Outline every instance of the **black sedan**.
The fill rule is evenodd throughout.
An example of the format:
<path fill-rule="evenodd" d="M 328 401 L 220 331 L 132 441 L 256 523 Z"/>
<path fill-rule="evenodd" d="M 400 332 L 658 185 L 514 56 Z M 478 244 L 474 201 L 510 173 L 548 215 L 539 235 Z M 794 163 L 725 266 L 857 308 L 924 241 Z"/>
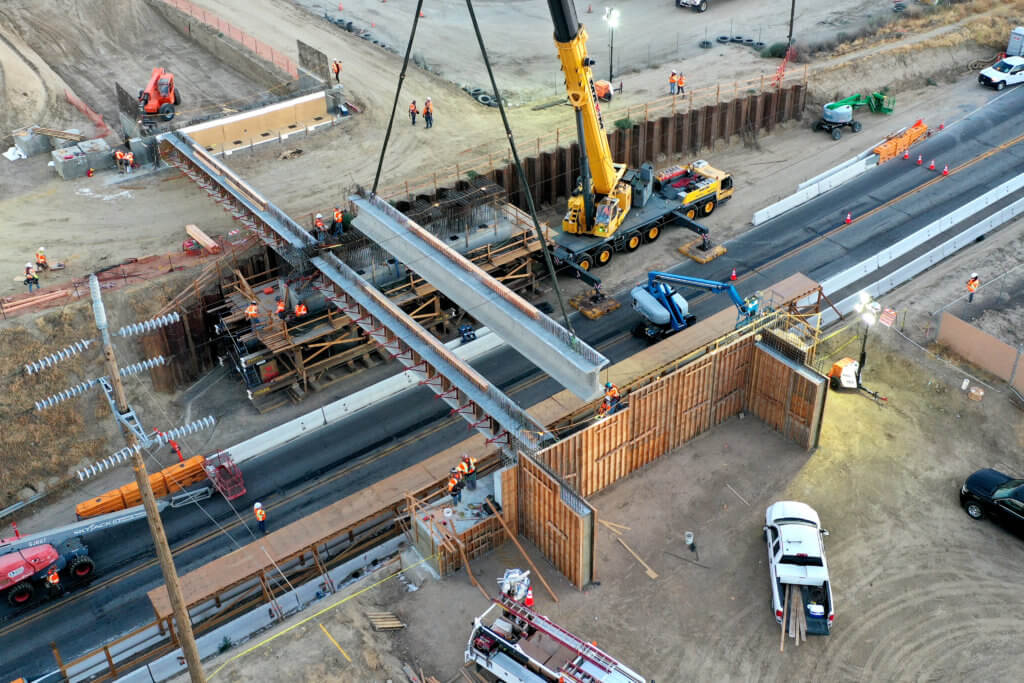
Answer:
<path fill-rule="evenodd" d="M 1024 480 L 1016 479 L 992 469 L 982 469 L 969 476 L 962 487 L 960 494 L 960 501 L 968 515 L 974 519 L 979 520 L 987 516 L 1019 534 L 1024 535 Z"/>

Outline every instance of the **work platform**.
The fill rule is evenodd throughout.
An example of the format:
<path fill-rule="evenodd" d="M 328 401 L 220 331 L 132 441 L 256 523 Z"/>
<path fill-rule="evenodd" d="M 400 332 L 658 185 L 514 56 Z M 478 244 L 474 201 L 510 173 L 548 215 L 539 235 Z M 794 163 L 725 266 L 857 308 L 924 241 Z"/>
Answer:
<path fill-rule="evenodd" d="M 585 399 L 591 399 L 601 395 L 600 370 L 609 363 L 606 358 L 552 320 L 464 257 L 382 200 L 368 193 L 351 197 L 350 201 L 359 210 L 354 225 L 411 269 L 426 279 L 462 308 L 500 336 L 520 353 L 573 393 Z"/>

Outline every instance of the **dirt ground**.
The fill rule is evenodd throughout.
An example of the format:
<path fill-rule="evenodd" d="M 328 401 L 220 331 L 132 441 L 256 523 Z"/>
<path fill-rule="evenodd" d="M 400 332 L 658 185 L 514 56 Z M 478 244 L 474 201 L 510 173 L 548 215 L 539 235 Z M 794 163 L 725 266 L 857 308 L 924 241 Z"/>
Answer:
<path fill-rule="evenodd" d="M 960 390 L 958 373 L 918 355 L 895 335 L 871 336 L 868 365 L 873 382 L 890 400 L 882 406 L 859 394 L 830 393 L 819 448 L 808 455 L 752 417 L 733 419 L 592 498 L 601 518 L 629 527 L 622 537 L 660 576 L 652 581 L 603 525 L 598 532 L 598 584 L 578 593 L 530 546 L 531 555 L 559 598 L 557 605 L 535 581 L 538 611 L 605 649 L 651 680 L 993 680 L 1024 662 L 1005 618 L 1006 597 L 1024 586 L 1018 567 L 1024 559 L 1022 542 L 988 522 L 973 522 L 959 508 L 957 494 L 964 477 L 977 468 L 992 466 L 1012 472 L 1024 471 L 1024 431 L 1018 411 L 1003 398 L 987 397 L 983 403 L 970 402 Z M 409 627 L 392 635 L 367 632 L 361 615 L 339 609 L 322 615 L 322 622 L 353 661 L 347 663 L 313 625 L 290 633 L 224 666 L 230 680 L 318 679 L 332 681 L 404 680 L 392 657 L 445 682 L 457 676 L 472 619 L 487 606 L 462 571 L 442 581 L 417 577 L 415 593 L 394 579 L 362 594 L 357 611 L 394 611 Z M 760 535 L 765 506 L 779 499 L 798 499 L 816 507 L 831 535 L 826 542 L 837 613 L 833 635 L 779 651 L 780 633 L 770 610 L 765 549 Z M 475 574 L 489 590 L 505 568 L 525 564 L 510 544 L 471 564 Z M 699 557 L 689 553 L 681 538 L 686 530 L 695 532 Z M 233 652 L 206 663 L 208 671 L 219 668 Z"/>
<path fill-rule="evenodd" d="M 53 0 L 18 0 L 0 5 L 0 24 L 10 28 L 38 55 L 43 55 L 49 67 L 113 128 L 118 123 L 115 81 L 132 95 L 144 87 L 154 67 L 163 67 L 175 74 L 175 83 L 182 95 L 181 116 L 211 105 L 225 105 L 246 101 L 259 89 L 253 81 L 204 50 L 166 21 L 143 0 L 83 0 L 70 4 Z M 49 111 L 43 110 L 32 123 L 50 125 L 43 118 Z"/>

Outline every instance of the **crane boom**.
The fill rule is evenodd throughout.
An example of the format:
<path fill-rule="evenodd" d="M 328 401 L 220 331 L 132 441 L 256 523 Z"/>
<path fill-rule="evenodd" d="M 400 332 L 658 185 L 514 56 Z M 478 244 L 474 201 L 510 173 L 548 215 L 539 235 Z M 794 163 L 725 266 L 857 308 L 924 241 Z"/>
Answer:
<path fill-rule="evenodd" d="M 670 273 L 653 271 L 648 273 L 648 288 L 653 289 L 656 283 L 660 282 L 684 285 L 703 289 L 715 293 L 726 292 L 741 314 L 749 314 L 749 305 L 738 293 L 733 284 Z"/>
<path fill-rule="evenodd" d="M 594 85 L 591 66 L 594 62 L 587 54 L 587 34 L 583 25 L 578 21 L 573 0 L 547 0 L 554 25 L 554 37 L 565 78 L 570 103 L 582 116 L 584 139 L 579 142 L 585 146 L 595 194 L 604 195 L 612 193 L 626 169 L 625 164 L 614 164 Z"/>

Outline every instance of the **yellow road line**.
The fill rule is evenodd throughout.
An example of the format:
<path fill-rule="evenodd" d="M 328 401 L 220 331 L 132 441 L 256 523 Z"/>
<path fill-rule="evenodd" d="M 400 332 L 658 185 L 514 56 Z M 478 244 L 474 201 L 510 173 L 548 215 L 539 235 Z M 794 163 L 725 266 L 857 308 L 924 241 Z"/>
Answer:
<path fill-rule="evenodd" d="M 354 593 L 339 600 L 290 626 L 282 631 L 265 639 L 230 658 L 210 674 L 207 680 L 212 680 L 224 667 L 246 655 L 268 644 L 277 638 L 288 633 L 327 612 L 362 594 L 435 557 L 435 555 L 431 555 L 372 584 Z"/>
<path fill-rule="evenodd" d="M 351 659 L 344 650 L 327 630 L 323 624 L 319 624 L 320 627 L 329 640 L 330 640 L 341 653 L 349 663 L 353 663 Z"/>

